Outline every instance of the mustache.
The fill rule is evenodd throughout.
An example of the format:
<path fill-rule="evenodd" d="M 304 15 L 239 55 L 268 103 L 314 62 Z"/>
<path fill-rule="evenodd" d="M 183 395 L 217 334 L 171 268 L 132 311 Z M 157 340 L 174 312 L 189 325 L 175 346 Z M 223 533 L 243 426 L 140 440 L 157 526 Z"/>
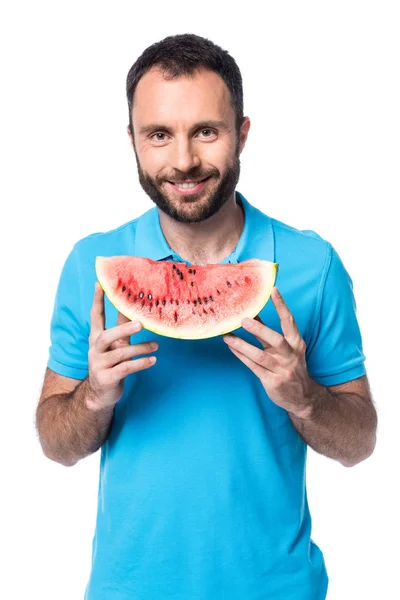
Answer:
<path fill-rule="evenodd" d="M 184 183 L 188 181 L 201 181 L 210 177 L 215 176 L 219 176 L 219 172 L 214 172 L 206 174 L 197 173 L 179 174 L 172 175 L 168 177 L 157 178 L 158 183 L 161 183 L 165 181 L 177 183 Z"/>

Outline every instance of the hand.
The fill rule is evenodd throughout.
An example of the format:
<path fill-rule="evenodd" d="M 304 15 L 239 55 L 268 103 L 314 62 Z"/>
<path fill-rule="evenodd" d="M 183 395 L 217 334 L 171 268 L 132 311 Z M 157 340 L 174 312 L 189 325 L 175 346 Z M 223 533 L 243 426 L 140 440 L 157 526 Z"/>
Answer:
<path fill-rule="evenodd" d="M 293 316 L 279 293 L 278 289 L 274 286 L 271 297 L 280 319 L 283 336 L 277 332 L 264 325 L 259 317 L 255 319 L 244 319 L 241 326 L 254 335 L 263 345 L 263 350 L 248 343 L 239 337 L 231 334 L 223 338 L 232 352 L 257 375 L 270 399 L 277 405 L 300 418 L 307 418 L 312 410 L 312 395 L 313 381 L 308 374 L 305 357 L 306 345 L 299 332 Z"/>
<path fill-rule="evenodd" d="M 104 302 L 104 291 L 97 282 L 91 312 L 91 329 L 89 339 L 89 350 L 88 354 L 89 366 L 89 385 L 92 391 L 91 398 L 87 404 L 93 410 L 99 410 L 113 407 L 123 395 L 123 380 L 129 374 L 148 368 L 153 365 L 151 357 L 129 360 L 135 356 L 158 350 L 158 344 L 154 342 L 135 344 L 130 344 L 130 336 L 140 331 L 142 325 L 134 323 L 118 312 L 117 326 L 106 330 L 105 325 Z"/>

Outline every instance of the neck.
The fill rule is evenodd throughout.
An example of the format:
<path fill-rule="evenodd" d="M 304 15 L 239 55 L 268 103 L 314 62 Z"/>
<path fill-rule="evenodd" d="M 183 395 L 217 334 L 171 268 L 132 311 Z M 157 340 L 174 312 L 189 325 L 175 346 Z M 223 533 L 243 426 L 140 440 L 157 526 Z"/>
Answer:
<path fill-rule="evenodd" d="M 163 212 L 159 210 L 160 222 L 163 233 L 170 247 L 185 260 L 193 264 L 218 264 L 233 251 L 238 242 L 244 226 L 244 216 L 242 208 L 236 201 L 236 192 L 233 195 L 215 215 L 200 223 L 182 223 L 174 220 Z"/>

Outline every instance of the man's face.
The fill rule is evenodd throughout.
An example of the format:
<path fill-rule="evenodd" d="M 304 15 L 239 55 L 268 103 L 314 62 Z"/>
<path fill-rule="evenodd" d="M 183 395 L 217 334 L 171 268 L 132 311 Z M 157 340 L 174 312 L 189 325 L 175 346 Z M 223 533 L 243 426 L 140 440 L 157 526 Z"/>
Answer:
<path fill-rule="evenodd" d="M 243 128 L 243 135 L 238 139 L 235 126 L 235 114 L 230 102 L 229 90 L 223 80 L 215 72 L 204 70 L 191 77 L 181 77 L 167 82 L 158 69 L 152 69 L 141 78 L 135 92 L 132 117 L 134 136 L 132 143 L 135 152 L 140 183 L 145 192 L 161 210 L 175 220 L 188 223 L 200 222 L 217 213 L 224 204 L 233 197 L 240 173 L 240 153 L 243 148 L 249 125 L 248 118 Z M 173 182 L 199 181 L 207 179 L 193 190 L 187 189 L 180 190 Z"/>

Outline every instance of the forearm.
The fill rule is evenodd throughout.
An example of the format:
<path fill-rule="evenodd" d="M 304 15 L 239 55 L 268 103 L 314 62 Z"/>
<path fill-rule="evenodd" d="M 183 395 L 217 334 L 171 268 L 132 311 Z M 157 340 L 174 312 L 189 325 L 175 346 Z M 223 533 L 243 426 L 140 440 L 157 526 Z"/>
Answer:
<path fill-rule="evenodd" d="M 100 411 L 94 411 L 91 407 L 91 392 L 88 380 L 84 379 L 72 393 L 62 394 L 49 397 L 39 405 L 36 414 L 36 424 L 40 442 L 44 453 L 47 457 L 66 466 L 72 466 L 81 459 L 97 451 L 107 438 L 108 433 L 113 416 L 113 407 L 104 409 Z"/>
<path fill-rule="evenodd" d="M 375 446 L 377 421 L 376 412 L 373 405 L 366 406 L 366 400 L 354 394 L 342 393 L 331 394 L 328 389 L 313 381 L 309 413 L 301 418 L 291 413 L 289 415 L 295 428 L 307 444 L 317 452 L 333 459 L 337 460 L 345 466 L 352 466 L 370 456 Z"/>

